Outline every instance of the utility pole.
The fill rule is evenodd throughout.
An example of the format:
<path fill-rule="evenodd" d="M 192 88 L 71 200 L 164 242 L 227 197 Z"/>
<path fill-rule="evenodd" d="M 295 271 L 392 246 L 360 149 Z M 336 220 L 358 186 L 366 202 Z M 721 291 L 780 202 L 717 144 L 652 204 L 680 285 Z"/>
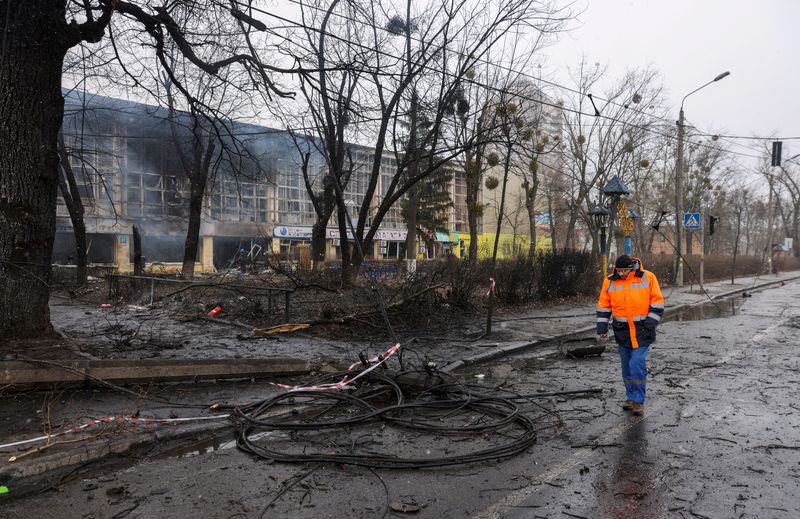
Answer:
<path fill-rule="evenodd" d="M 417 230 L 417 215 L 419 204 L 419 192 L 416 185 L 409 191 L 406 248 L 406 272 L 409 276 L 416 272 L 417 250 L 417 242 L 416 238 Z M 408 144 L 406 151 L 406 158 L 410 157 L 410 162 L 408 165 L 408 174 L 410 178 L 416 177 L 418 170 L 418 163 L 419 155 L 417 149 L 417 120 L 418 100 L 415 88 L 411 95 L 410 118 L 410 132 Z"/>
<path fill-rule="evenodd" d="M 782 141 L 773 141 L 771 160 L 771 171 L 768 175 L 769 189 L 768 215 L 767 246 L 769 273 L 772 274 L 774 265 L 772 259 L 773 254 L 772 235 L 774 213 L 773 206 L 773 181 L 775 168 L 781 168 Z M 777 271 L 774 272 L 777 276 Z"/>
<path fill-rule="evenodd" d="M 713 79 L 685 95 L 681 101 L 678 124 L 678 136 L 676 166 L 676 190 L 675 194 L 676 198 L 675 209 L 676 214 L 675 231 L 675 266 L 676 286 L 683 287 L 683 263 L 681 255 L 681 227 L 683 224 L 683 209 L 682 204 L 683 188 L 684 142 L 684 112 L 683 108 L 685 100 L 690 96 L 709 85 L 722 79 L 730 75 L 730 72 L 726 71 L 717 76 Z"/>
<path fill-rule="evenodd" d="M 679 113 L 677 144 L 676 171 L 675 204 L 675 265 L 675 282 L 677 287 L 682 287 L 684 283 L 683 276 L 683 263 L 681 253 L 681 239 L 683 220 L 683 209 L 682 205 L 683 189 L 683 184 L 682 180 L 683 172 L 684 150 L 684 112 L 682 106 Z"/>
<path fill-rule="evenodd" d="M 704 284 L 704 260 L 706 244 L 705 214 L 701 213 L 700 217 L 701 227 L 701 245 L 700 256 L 699 279 L 699 283 L 702 291 Z"/>
<path fill-rule="evenodd" d="M 768 220 L 767 239 L 766 250 L 769 273 L 771 275 L 773 271 L 772 256 L 772 244 L 773 212 L 773 184 L 772 177 L 771 174 L 768 178 L 769 189 L 768 208 L 767 206 L 768 216 Z"/>

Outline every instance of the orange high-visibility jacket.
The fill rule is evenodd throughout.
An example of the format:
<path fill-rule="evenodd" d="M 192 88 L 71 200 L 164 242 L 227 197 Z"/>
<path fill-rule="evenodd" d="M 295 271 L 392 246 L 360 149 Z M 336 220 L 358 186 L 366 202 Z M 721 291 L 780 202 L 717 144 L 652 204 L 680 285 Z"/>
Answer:
<path fill-rule="evenodd" d="M 641 265 L 641 260 L 634 258 L 635 263 L 634 270 L 623 280 L 615 273 L 604 279 L 597 306 L 597 334 L 604 334 L 608 332 L 608 325 L 611 323 L 615 339 L 620 346 L 638 348 L 640 344 L 649 345 L 656 340 L 656 328 L 664 314 L 664 299 L 656 277 L 652 272 L 644 270 Z"/>

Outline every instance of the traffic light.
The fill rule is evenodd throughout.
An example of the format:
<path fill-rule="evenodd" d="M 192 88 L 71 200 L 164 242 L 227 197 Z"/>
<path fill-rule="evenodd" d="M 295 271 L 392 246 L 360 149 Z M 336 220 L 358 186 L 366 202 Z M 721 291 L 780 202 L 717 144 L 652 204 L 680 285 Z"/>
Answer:
<path fill-rule="evenodd" d="M 782 141 L 774 141 L 772 147 L 771 166 L 777 167 L 781 166 Z"/>
<path fill-rule="evenodd" d="M 714 235 L 715 231 L 715 225 L 716 223 L 719 219 L 719 217 L 711 216 L 710 214 L 709 219 L 709 235 Z"/>

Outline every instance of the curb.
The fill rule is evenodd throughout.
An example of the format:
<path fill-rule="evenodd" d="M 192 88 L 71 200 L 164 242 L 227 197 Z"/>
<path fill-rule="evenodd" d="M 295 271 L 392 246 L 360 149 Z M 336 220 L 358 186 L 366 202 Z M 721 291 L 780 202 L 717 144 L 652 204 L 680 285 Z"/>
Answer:
<path fill-rule="evenodd" d="M 443 367 L 441 371 L 450 373 L 462 368 L 496 359 L 504 356 L 521 352 L 530 349 L 542 347 L 576 338 L 596 330 L 596 325 L 593 324 L 567 333 L 546 338 L 531 342 L 517 343 L 493 349 L 474 355 L 457 360 Z M 800 279 L 800 274 L 794 276 L 766 282 L 748 287 L 740 288 L 719 294 L 710 297 L 711 302 L 729 297 L 748 291 L 762 290 L 771 286 Z M 665 313 L 665 317 L 679 313 L 688 309 L 708 303 L 710 301 L 704 300 L 699 302 L 682 304 L 668 309 Z"/>
<path fill-rule="evenodd" d="M 11 488 L 13 495 L 12 499 L 17 499 L 38 491 L 43 478 L 47 481 L 51 481 L 61 472 L 92 463 L 104 461 L 114 455 L 122 455 L 157 444 L 201 436 L 206 437 L 210 434 L 231 430 L 231 424 L 202 425 L 189 427 L 163 429 L 141 432 L 107 442 L 86 442 L 79 448 L 73 448 L 43 456 L 17 461 L 12 463 L 6 460 L 0 461 L 0 481 Z"/>
<path fill-rule="evenodd" d="M 186 381 L 256 378 L 305 375 L 314 370 L 311 363 L 305 360 L 289 358 L 255 359 L 206 359 L 200 360 L 178 359 L 94 360 L 26 360 L 0 361 L 0 384 L 15 390 L 50 387 L 55 384 L 61 386 L 95 386 L 103 383 L 122 384 L 143 384 Z"/>

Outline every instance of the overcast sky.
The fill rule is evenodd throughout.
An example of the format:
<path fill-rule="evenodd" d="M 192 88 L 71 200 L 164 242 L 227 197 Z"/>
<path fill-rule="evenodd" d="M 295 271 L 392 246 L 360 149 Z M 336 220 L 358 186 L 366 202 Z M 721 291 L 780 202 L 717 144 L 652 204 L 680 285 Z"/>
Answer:
<path fill-rule="evenodd" d="M 666 92 L 676 121 L 681 97 L 728 69 L 731 75 L 691 96 L 684 105 L 686 118 L 699 128 L 738 135 L 781 136 L 800 136 L 800 95 L 797 91 L 800 74 L 796 56 L 800 49 L 800 2 L 796 0 L 770 0 L 761 2 L 733 0 L 579 0 L 574 7 L 583 10 L 570 32 L 562 35 L 558 42 L 545 49 L 546 59 L 543 75 L 559 82 L 566 82 L 568 64 L 574 66 L 585 53 L 589 62 L 608 64 L 613 75 L 619 77 L 626 68 L 651 65 L 661 72 Z M 784 142 L 784 156 L 800 152 L 800 141 Z M 758 146 L 750 141 L 738 141 L 750 147 Z M 735 145 L 735 150 L 748 154 L 746 149 Z"/>

